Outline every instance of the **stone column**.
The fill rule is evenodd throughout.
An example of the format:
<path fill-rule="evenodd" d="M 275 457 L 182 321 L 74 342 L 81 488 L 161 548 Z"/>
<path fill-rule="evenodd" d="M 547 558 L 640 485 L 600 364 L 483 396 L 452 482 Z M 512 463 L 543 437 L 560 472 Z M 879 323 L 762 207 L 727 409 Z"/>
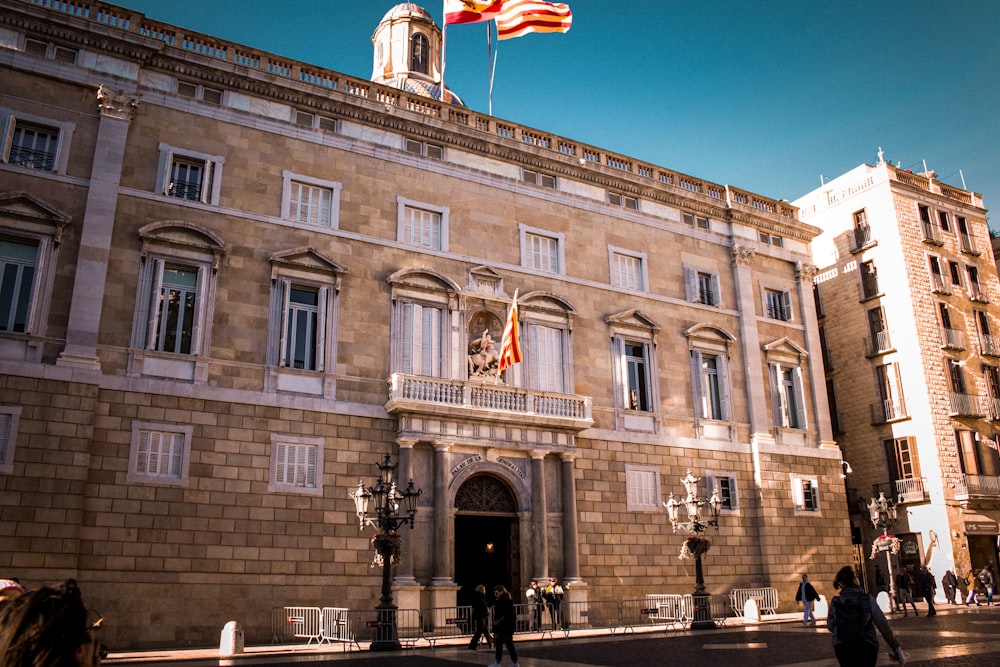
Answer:
<path fill-rule="evenodd" d="M 433 487 L 434 491 L 433 542 L 429 547 L 432 551 L 433 565 L 430 592 L 430 607 L 455 607 L 458 587 L 454 584 L 452 563 L 454 549 L 453 518 L 448 505 L 448 484 L 449 470 L 446 459 L 451 446 L 446 443 L 434 442 Z"/>
<path fill-rule="evenodd" d="M 813 293 L 813 279 L 818 270 L 814 265 L 799 262 L 796 266 L 796 273 L 800 311 L 805 325 L 806 350 L 809 354 L 808 365 L 813 407 L 813 420 L 816 430 L 818 442 L 821 447 L 837 447 L 833 440 L 825 378 L 825 371 L 822 361 L 822 346 L 816 321 L 815 303 Z"/>
<path fill-rule="evenodd" d="M 564 572 L 563 577 L 566 582 L 577 582 L 579 578 L 579 556 L 577 514 L 574 471 L 575 470 L 573 454 L 561 453 L 562 472 L 563 540 L 563 554 Z"/>
<path fill-rule="evenodd" d="M 396 603 L 400 609 L 421 609 L 421 586 L 414 577 L 414 563 L 416 550 L 427 547 L 420 538 L 429 524 L 426 520 L 425 512 L 417 511 L 416 520 L 420 527 L 408 530 L 404 534 L 403 546 L 393 586 L 395 591 Z M 415 440 L 397 439 L 399 449 L 397 475 L 397 482 L 400 492 L 404 491 L 412 476 L 412 456 Z M 414 486 L 422 488 L 421 483 L 415 481 Z"/>
<path fill-rule="evenodd" d="M 766 399 L 768 387 L 764 376 L 756 314 L 757 294 L 754 288 L 753 274 L 751 263 L 755 253 L 753 249 L 738 245 L 734 245 L 731 250 L 737 301 L 740 317 L 740 341 L 746 379 L 748 408 L 749 408 L 752 438 L 757 439 L 763 438 L 773 441 L 773 436 L 770 431 Z"/>
<path fill-rule="evenodd" d="M 548 579 L 548 571 L 547 506 L 545 492 L 544 462 L 545 452 L 536 450 L 531 452 L 532 462 L 532 529 L 533 573 L 530 577 L 541 582 Z"/>
<path fill-rule="evenodd" d="M 139 102 L 139 96 L 129 91 L 117 90 L 101 85 L 97 92 L 97 96 L 100 118 L 86 203 L 80 233 L 80 247 L 74 278 L 66 336 L 66 346 L 57 360 L 57 365 L 100 370 L 97 347 L 110 250 L 110 244 L 115 221 L 119 187 L 129 126 Z"/>

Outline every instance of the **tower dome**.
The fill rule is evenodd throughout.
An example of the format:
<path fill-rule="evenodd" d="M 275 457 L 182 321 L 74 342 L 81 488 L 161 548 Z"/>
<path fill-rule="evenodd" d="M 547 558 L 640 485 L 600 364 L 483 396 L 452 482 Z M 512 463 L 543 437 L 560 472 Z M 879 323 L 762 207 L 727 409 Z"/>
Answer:
<path fill-rule="evenodd" d="M 441 63 L 442 33 L 428 12 L 414 3 L 404 2 L 394 6 L 382 18 L 372 36 L 374 51 L 372 81 L 427 97 L 446 101 L 461 106 L 465 106 L 458 96 L 446 88 L 442 96 L 440 67 Z"/>

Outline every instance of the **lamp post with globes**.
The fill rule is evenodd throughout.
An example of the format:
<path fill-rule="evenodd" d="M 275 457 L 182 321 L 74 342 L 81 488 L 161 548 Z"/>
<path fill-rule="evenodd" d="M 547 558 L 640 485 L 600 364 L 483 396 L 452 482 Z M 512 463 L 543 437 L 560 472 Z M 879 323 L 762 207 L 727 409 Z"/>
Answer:
<path fill-rule="evenodd" d="M 871 522 L 876 529 L 882 531 L 882 535 L 876 538 L 874 543 L 875 549 L 872 558 L 875 552 L 885 552 L 886 556 L 890 601 L 890 608 L 895 608 L 897 603 L 897 593 L 891 555 L 894 545 L 899 543 L 888 535 L 888 531 L 894 526 L 898 518 L 896 503 L 891 499 L 886 498 L 884 492 L 880 492 L 878 498 L 873 498 L 867 507 L 870 515 Z"/>
<path fill-rule="evenodd" d="M 390 455 L 386 453 L 383 463 L 375 465 L 379 471 L 378 478 L 373 486 L 367 488 L 361 479 L 356 489 L 349 494 L 354 501 L 361 530 L 367 525 L 374 527 L 377 532 L 373 539 L 376 555 L 376 562 L 381 559 L 382 571 L 382 581 L 380 602 L 376 607 L 376 634 L 370 648 L 375 651 L 401 650 L 397 628 L 397 608 L 393 601 L 391 586 L 390 567 L 393 562 L 399 562 L 400 536 L 394 532 L 407 523 L 412 530 L 421 490 L 415 489 L 412 478 L 404 491 L 400 493 L 392 476 L 397 465 L 390 463 Z M 369 515 L 369 506 L 374 505 L 373 512 Z M 401 513 L 401 500 L 406 513 Z"/>
<path fill-rule="evenodd" d="M 686 497 L 682 500 L 677 500 L 671 491 L 668 501 L 663 504 L 667 509 L 674 533 L 679 528 L 695 535 L 687 539 L 682 550 L 682 558 L 689 554 L 695 557 L 696 588 L 693 595 L 694 603 L 694 617 L 690 629 L 708 629 L 717 627 L 711 616 L 709 595 L 705 590 L 701 556 L 709 550 L 710 542 L 701 535 L 711 526 L 718 530 L 722 501 L 716 488 L 709 499 L 698 495 L 697 483 L 701 481 L 688 470 L 686 476 L 681 480 L 685 487 Z M 685 507 L 688 521 L 680 521 L 680 507 Z M 710 513 L 708 517 L 702 516 L 702 510 L 707 507 Z"/>

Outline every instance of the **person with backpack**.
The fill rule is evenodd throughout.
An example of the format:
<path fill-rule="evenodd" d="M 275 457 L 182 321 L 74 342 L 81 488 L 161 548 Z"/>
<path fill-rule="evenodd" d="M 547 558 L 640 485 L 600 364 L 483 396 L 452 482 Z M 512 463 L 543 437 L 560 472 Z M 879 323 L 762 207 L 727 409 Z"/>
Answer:
<path fill-rule="evenodd" d="M 904 666 L 906 662 L 898 642 L 889 624 L 874 598 L 860 587 L 860 583 L 852 567 L 847 565 L 838 571 L 833 584 L 835 589 L 841 592 L 831 600 L 827 618 L 828 629 L 832 632 L 833 648 L 840 667 L 874 667 L 878 660 L 879 645 L 876 627 L 890 648 L 892 656 Z"/>
<path fill-rule="evenodd" d="M 992 571 L 990 570 L 988 564 L 981 569 L 981 570 L 977 576 L 979 583 L 984 591 L 987 599 L 987 606 L 992 606 L 992 602 L 995 582 Z"/>
<path fill-rule="evenodd" d="M 816 620 L 813 611 L 813 605 L 820 597 L 808 579 L 808 575 L 803 573 L 795 598 L 796 602 L 801 602 L 804 606 L 804 612 L 802 621 L 803 625 L 816 626 Z"/>

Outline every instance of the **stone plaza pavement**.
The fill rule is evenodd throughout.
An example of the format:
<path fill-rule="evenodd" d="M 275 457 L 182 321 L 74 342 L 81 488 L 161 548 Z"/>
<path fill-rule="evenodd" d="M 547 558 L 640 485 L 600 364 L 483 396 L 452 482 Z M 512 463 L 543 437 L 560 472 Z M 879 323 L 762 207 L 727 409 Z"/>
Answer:
<path fill-rule="evenodd" d="M 573 631 L 570 636 L 528 633 L 515 637 L 521 667 L 570 667 L 696 665 L 755 667 L 836 667 L 829 633 L 822 618 L 815 629 L 802 626 L 799 614 L 778 614 L 753 625 L 731 618 L 723 629 L 695 631 L 654 629 L 623 633 Z M 326 645 L 320 646 L 288 645 L 250 646 L 240 655 L 220 658 L 218 649 L 172 650 L 112 653 L 104 664 L 118 666 L 129 665 L 185 667 L 250 667 L 255 665 L 328 664 L 337 667 L 377 667 L 383 665 L 406 667 L 484 667 L 492 662 L 493 652 L 484 648 L 474 652 L 466 648 L 468 637 L 436 642 L 433 648 L 422 641 L 417 647 L 390 653 L 371 653 L 363 646 Z M 921 616 L 890 617 L 911 666 L 985 667 L 1000 664 L 1000 606 L 965 607 L 943 604 L 935 618 L 927 618 L 925 605 L 919 605 Z M 893 665 L 883 643 L 879 665 Z M 509 657 L 505 656 L 503 666 L 510 666 Z"/>

